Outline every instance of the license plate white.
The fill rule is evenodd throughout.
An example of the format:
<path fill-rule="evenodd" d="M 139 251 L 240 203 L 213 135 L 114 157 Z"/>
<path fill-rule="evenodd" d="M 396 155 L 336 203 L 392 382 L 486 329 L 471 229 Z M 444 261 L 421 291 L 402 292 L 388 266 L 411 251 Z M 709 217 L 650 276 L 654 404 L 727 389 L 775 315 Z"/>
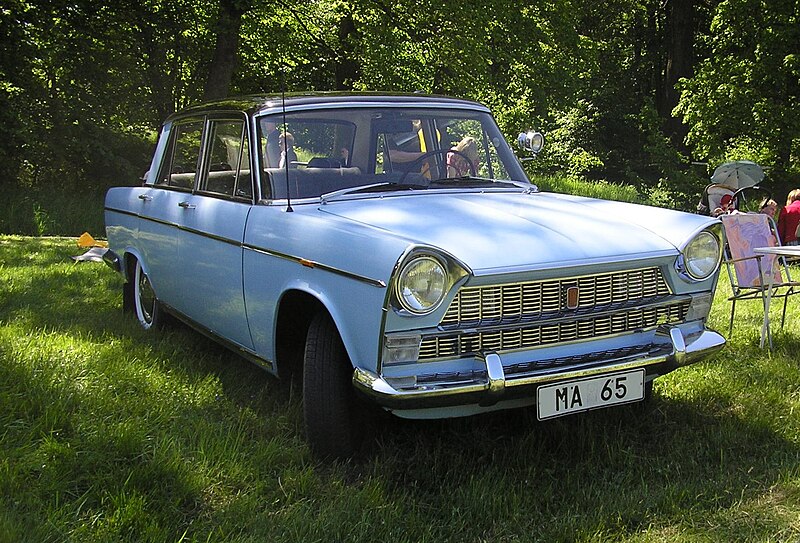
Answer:
<path fill-rule="evenodd" d="M 538 419 L 543 420 L 588 410 L 642 400 L 644 396 L 644 369 L 635 370 L 570 381 L 539 387 L 537 392 L 538 406 Z"/>

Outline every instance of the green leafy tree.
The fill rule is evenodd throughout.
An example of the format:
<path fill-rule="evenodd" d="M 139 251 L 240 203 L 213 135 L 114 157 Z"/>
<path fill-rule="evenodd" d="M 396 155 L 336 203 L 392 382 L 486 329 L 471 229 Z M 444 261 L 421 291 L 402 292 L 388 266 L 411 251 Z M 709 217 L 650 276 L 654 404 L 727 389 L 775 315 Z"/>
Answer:
<path fill-rule="evenodd" d="M 707 39 L 710 56 L 700 64 L 693 78 L 683 80 L 681 99 L 676 111 L 690 127 L 687 139 L 696 156 L 714 164 L 731 159 L 755 159 L 768 168 L 776 189 L 784 190 L 797 183 L 800 136 L 800 52 L 797 45 L 800 41 L 800 4 L 793 1 L 725 0 L 717 6 Z"/>
<path fill-rule="evenodd" d="M 796 2 L 743 0 L 700 2 L 693 0 L 560 0 L 522 5 L 512 0 L 469 0 L 447 4 L 426 0 L 277 0 L 122 0 L 113 4 L 82 0 L 8 0 L 0 12 L 0 29 L 7 38 L 0 42 L 0 121 L 5 136 L 0 142 L 0 159 L 11 165 L 13 179 L 27 186 L 97 187 L 135 181 L 145 168 L 155 130 L 167 115 L 198 100 L 235 94 L 309 90 L 354 90 L 425 91 L 477 99 L 490 105 L 507 136 L 531 127 L 545 131 L 549 145 L 531 168 L 632 184 L 643 193 L 655 190 L 675 202 L 703 182 L 689 177 L 683 135 L 697 158 L 719 161 L 748 153 L 780 175 L 797 171 L 798 15 Z M 681 79 L 679 107 L 674 83 Z"/>
<path fill-rule="evenodd" d="M 74 190 L 104 189 L 108 185 L 134 182 L 146 169 L 153 131 L 167 114 L 201 97 L 205 75 L 201 69 L 211 56 L 209 33 L 216 12 L 212 4 L 185 1 L 171 2 L 155 0 L 106 4 L 85 0 L 31 0 L 13 2 L 0 12 L 0 26 L 8 29 L 14 39 L 3 43 L 0 58 L 0 99 L 5 106 L 3 123 L 12 135 L 2 146 L 3 156 L 18 169 L 13 179 L 25 186 Z"/>

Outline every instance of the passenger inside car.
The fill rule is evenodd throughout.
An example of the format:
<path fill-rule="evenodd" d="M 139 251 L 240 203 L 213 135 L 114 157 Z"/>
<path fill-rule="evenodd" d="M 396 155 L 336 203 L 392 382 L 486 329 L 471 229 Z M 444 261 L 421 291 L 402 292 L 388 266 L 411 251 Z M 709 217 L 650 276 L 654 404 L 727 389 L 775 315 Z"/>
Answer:
<path fill-rule="evenodd" d="M 447 177 L 458 177 L 477 174 L 479 163 L 478 146 L 476 140 L 470 136 L 466 136 L 455 146 L 451 148 L 451 152 L 447 153 Z"/>

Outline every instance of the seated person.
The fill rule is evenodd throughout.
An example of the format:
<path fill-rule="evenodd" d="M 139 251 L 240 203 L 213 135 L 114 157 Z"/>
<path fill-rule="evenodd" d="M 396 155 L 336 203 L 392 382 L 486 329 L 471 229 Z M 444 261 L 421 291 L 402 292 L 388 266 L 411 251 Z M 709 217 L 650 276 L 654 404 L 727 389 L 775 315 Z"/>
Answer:
<path fill-rule="evenodd" d="M 714 209 L 711 214 L 714 217 L 718 217 L 725 214 L 729 214 L 734 213 L 735 209 L 735 205 L 732 195 L 726 194 L 722 196 L 720 202 L 720 206 Z"/>
<path fill-rule="evenodd" d="M 266 122 L 265 127 L 267 132 L 266 135 L 265 154 L 266 164 L 263 166 L 273 168 L 278 167 L 280 156 L 281 148 L 279 144 L 280 132 L 278 129 L 276 124 L 272 122 Z"/>
<path fill-rule="evenodd" d="M 770 198 L 766 198 L 760 202 L 759 212 L 765 214 L 774 219 L 777 212 L 778 206 L 776 201 Z"/>
<path fill-rule="evenodd" d="M 287 160 L 289 167 L 296 167 L 298 158 L 294 148 L 294 136 L 289 132 L 285 132 L 280 134 L 278 141 L 280 152 L 279 168 L 283 168 L 287 167 Z"/>
<path fill-rule="evenodd" d="M 470 136 L 466 136 L 455 146 L 450 149 L 454 152 L 447 153 L 447 177 L 458 177 L 476 175 L 477 173 L 479 161 L 477 140 Z"/>

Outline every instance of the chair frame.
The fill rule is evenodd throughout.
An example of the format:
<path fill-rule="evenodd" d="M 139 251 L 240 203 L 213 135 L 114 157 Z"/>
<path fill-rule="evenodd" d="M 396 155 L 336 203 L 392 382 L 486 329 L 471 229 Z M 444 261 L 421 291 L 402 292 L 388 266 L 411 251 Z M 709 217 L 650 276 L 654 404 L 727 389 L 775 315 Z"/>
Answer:
<path fill-rule="evenodd" d="M 731 302 L 731 309 L 729 327 L 729 336 L 732 334 L 737 301 L 758 299 L 762 301 L 764 312 L 764 322 L 762 328 L 760 346 L 764 345 L 765 335 L 768 340 L 770 348 L 773 347 L 769 316 L 771 300 L 783 298 L 783 304 L 781 316 L 781 329 L 784 326 L 787 306 L 789 297 L 795 294 L 800 294 L 800 281 L 792 281 L 789 267 L 784 256 L 769 255 L 752 253 L 744 257 L 735 259 L 731 257 L 728 236 L 726 232 L 725 250 L 723 256 L 731 286 L 732 293 L 727 300 Z M 741 285 L 735 268 L 736 262 L 755 260 L 757 265 L 759 281 L 759 285 Z M 765 257 L 774 259 L 773 274 L 776 266 L 782 277 L 780 282 L 771 280 L 773 276 L 766 276 L 762 262 Z M 771 217 L 765 216 L 772 232 L 778 232 L 774 221 Z M 775 234 L 776 246 L 780 246 L 780 238 Z M 723 220 L 723 233 L 726 227 Z"/>

